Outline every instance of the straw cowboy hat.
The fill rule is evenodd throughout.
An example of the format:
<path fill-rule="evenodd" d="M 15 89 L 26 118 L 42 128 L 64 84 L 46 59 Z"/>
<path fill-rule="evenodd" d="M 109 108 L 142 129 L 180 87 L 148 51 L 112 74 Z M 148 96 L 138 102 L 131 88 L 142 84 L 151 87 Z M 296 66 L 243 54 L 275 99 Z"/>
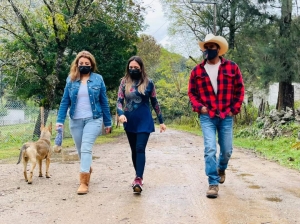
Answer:
<path fill-rule="evenodd" d="M 224 37 L 220 36 L 216 36 L 210 33 L 211 34 L 207 34 L 204 41 L 203 42 L 199 42 L 199 45 L 202 51 L 205 51 L 204 45 L 207 43 L 214 43 L 218 44 L 220 48 L 219 53 L 218 55 L 221 56 L 225 54 L 228 50 L 228 43 Z"/>

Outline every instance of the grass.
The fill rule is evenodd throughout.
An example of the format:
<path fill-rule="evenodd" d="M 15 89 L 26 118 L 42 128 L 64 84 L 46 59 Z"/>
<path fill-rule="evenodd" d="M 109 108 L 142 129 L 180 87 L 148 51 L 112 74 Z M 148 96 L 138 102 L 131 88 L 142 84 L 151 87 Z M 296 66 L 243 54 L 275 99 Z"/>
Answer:
<path fill-rule="evenodd" d="M 274 140 L 268 139 L 259 139 L 252 137 L 234 137 L 233 141 L 234 147 L 252 150 L 258 154 L 259 156 L 276 162 L 283 166 L 294 169 L 300 171 L 300 147 L 292 148 L 296 141 L 294 137 L 283 137 L 272 139 Z M 202 133 L 199 127 L 191 127 L 191 125 L 176 125 L 172 124 L 167 127 L 173 128 L 177 130 L 181 130 L 201 136 Z M 239 131 L 236 128 L 235 131 Z"/>
<path fill-rule="evenodd" d="M 19 149 L 21 148 L 22 144 L 23 143 L 4 143 L 6 144 L 1 144 L 0 153 L 0 160 L 6 159 L 14 157 L 18 157 L 20 152 Z M 102 135 L 97 138 L 95 144 L 102 144 L 111 142 L 116 140 L 116 138 L 124 133 L 124 131 L 122 127 L 118 128 L 114 128 L 111 134 L 106 135 Z M 62 146 L 64 147 L 62 148 L 74 147 L 74 143 L 72 138 L 64 138 Z M 51 136 L 53 137 L 52 142 L 53 145 L 55 136 Z"/>
<path fill-rule="evenodd" d="M 256 152 L 260 156 L 267 159 L 278 162 L 281 165 L 293 169 L 300 170 L 300 147 L 292 148 L 296 141 L 294 137 L 287 137 L 275 138 L 274 140 L 268 139 L 259 139 L 252 137 L 234 137 L 234 147 L 242 148 L 252 150 Z M 19 150 L 22 144 L 18 143 L 6 143 L 1 145 L 0 152 L 0 160 L 19 156 Z M 118 128 L 115 128 L 111 134 L 107 135 L 103 135 L 98 137 L 95 144 L 100 144 L 107 143 L 117 140 L 115 138 L 125 133 L 122 127 Z M 169 124 L 167 128 L 172 128 L 178 130 L 185 131 L 199 136 L 203 135 L 199 127 L 193 127 L 190 125 L 181 125 Z M 73 138 L 65 138 L 63 142 L 63 148 L 74 147 Z"/>
<path fill-rule="evenodd" d="M 234 138 L 234 146 L 236 147 L 248 149 L 252 150 L 256 152 L 261 156 L 267 159 L 278 162 L 281 165 L 290 168 L 295 169 L 300 171 L 300 150 L 292 147 L 295 143 L 295 139 L 287 137 L 274 138 L 274 140 L 268 139 L 257 139 L 249 137 L 247 138 Z"/>

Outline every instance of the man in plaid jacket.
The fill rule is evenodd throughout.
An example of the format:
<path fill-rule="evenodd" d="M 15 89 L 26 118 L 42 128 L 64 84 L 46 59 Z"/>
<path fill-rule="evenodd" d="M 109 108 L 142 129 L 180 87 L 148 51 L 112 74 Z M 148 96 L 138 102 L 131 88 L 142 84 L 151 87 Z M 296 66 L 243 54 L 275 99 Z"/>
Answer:
<path fill-rule="evenodd" d="M 205 59 L 192 70 L 189 81 L 188 92 L 193 111 L 198 113 L 203 134 L 205 151 L 204 153 L 205 163 L 205 171 L 208 178 L 209 188 L 206 194 L 207 198 L 217 198 L 219 189 L 219 183 L 224 183 L 225 179 L 225 171 L 232 153 L 233 127 L 233 115 L 239 114 L 244 97 L 244 85 L 241 72 L 237 64 L 222 57 L 228 50 L 228 44 L 225 38 L 220 36 L 215 36 L 212 34 L 207 34 L 204 42 L 199 42 L 199 45 L 204 54 Z M 218 135 L 218 143 L 220 147 L 220 155 L 216 158 L 217 150 L 217 133 Z"/>

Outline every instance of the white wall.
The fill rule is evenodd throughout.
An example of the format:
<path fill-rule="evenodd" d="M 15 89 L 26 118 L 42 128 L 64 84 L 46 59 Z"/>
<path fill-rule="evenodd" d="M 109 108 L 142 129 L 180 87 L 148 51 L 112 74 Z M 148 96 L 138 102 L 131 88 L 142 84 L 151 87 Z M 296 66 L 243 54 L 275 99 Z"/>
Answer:
<path fill-rule="evenodd" d="M 265 103 L 266 101 L 268 102 L 270 106 L 276 106 L 278 96 L 279 84 L 280 83 L 274 83 L 264 90 L 254 90 L 253 93 L 253 102 L 254 106 L 259 107 L 260 104 L 262 99 L 263 99 Z M 300 84 L 298 83 L 292 83 L 294 86 L 294 100 L 296 101 L 300 101 Z"/>
<path fill-rule="evenodd" d="M 3 125 L 15 124 L 24 123 L 25 121 L 25 114 L 24 110 L 18 110 L 8 109 L 8 115 L 6 116 L 0 117 L 0 126 Z"/>

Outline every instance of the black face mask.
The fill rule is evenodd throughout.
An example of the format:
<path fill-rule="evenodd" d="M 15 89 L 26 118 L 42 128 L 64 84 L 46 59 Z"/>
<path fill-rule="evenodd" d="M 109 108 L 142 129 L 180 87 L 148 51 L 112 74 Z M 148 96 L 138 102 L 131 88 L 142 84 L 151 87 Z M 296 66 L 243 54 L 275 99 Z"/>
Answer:
<path fill-rule="evenodd" d="M 139 80 L 141 77 L 141 71 L 138 69 L 129 69 L 129 72 L 131 79 L 135 80 Z"/>
<path fill-rule="evenodd" d="M 208 50 L 204 51 L 204 58 L 209 59 L 207 60 L 211 60 L 215 58 L 216 56 L 217 58 L 218 53 L 218 49 L 206 49 Z"/>
<path fill-rule="evenodd" d="M 91 66 L 79 66 L 79 72 L 82 74 L 86 74 L 90 73 L 91 69 Z"/>

